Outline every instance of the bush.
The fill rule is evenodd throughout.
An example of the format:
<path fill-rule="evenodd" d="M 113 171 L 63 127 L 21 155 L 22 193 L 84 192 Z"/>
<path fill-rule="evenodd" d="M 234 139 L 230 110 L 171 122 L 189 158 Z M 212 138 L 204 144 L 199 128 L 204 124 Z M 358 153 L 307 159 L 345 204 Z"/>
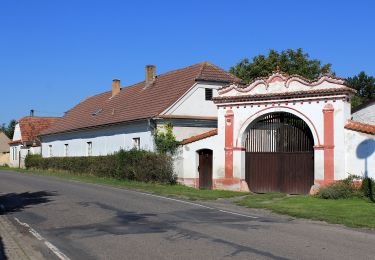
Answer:
<path fill-rule="evenodd" d="M 136 150 L 124 151 L 122 150 L 112 155 L 102 156 L 78 157 L 59 157 L 43 158 L 39 155 L 28 155 L 25 159 L 25 166 L 29 169 L 54 170 L 61 170 L 76 174 L 87 174 L 100 177 L 107 177 L 147 182 L 169 183 L 173 184 L 176 183 L 176 177 L 173 171 L 173 165 L 171 157 L 166 155 L 140 150 Z"/>
<path fill-rule="evenodd" d="M 361 189 L 363 193 L 364 196 L 369 198 L 373 201 L 375 201 L 374 195 L 375 185 L 375 180 L 371 178 L 367 177 L 362 180 L 362 182 Z"/>
<path fill-rule="evenodd" d="M 343 180 L 338 181 L 320 189 L 316 196 L 323 199 L 344 199 L 356 197 L 361 197 L 362 193 L 359 188 L 355 187 L 354 180 L 359 178 L 358 176 L 350 175 L 349 177 Z"/>

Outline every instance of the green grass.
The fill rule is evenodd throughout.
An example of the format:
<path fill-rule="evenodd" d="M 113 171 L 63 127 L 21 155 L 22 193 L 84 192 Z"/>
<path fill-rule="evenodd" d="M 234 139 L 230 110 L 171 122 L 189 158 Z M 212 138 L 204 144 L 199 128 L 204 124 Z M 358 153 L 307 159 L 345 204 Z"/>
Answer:
<path fill-rule="evenodd" d="M 0 165 L 0 170 L 15 171 L 26 174 L 32 174 L 48 176 L 53 176 L 65 179 L 74 180 L 90 183 L 100 184 L 122 188 L 138 190 L 166 196 L 170 196 L 183 198 L 191 200 L 212 200 L 220 198 L 227 198 L 239 196 L 243 196 L 245 193 L 240 192 L 217 190 L 200 190 L 177 184 L 177 185 L 160 184 L 152 183 L 148 183 L 110 178 L 104 178 L 83 174 L 72 174 L 67 172 L 57 171 L 30 170 L 14 168 L 2 167 Z"/>
<path fill-rule="evenodd" d="M 312 196 L 288 196 L 284 194 L 276 193 L 271 193 L 269 194 L 258 194 L 250 195 L 236 202 L 239 205 L 251 208 L 263 208 L 268 209 L 274 212 L 300 218 L 318 220 L 336 224 L 342 224 L 351 227 L 360 227 L 375 228 L 375 204 L 366 199 L 358 198 L 331 200 L 320 199 Z"/>

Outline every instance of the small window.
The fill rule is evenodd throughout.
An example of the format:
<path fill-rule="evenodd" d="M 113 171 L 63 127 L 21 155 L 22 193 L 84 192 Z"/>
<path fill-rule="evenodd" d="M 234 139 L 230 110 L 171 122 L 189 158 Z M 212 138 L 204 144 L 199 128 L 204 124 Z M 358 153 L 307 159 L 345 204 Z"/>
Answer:
<path fill-rule="evenodd" d="M 212 100 L 213 96 L 213 89 L 206 88 L 205 91 L 205 100 Z"/>
<path fill-rule="evenodd" d="M 138 150 L 140 149 L 140 138 L 133 138 L 133 147 Z"/>
<path fill-rule="evenodd" d="M 52 145 L 49 145 L 49 153 L 48 151 L 49 157 L 51 157 L 53 156 L 52 149 Z"/>
<path fill-rule="evenodd" d="M 67 157 L 69 152 L 69 144 L 65 144 L 64 147 L 64 156 Z"/>
<path fill-rule="evenodd" d="M 13 147 L 12 152 L 12 156 L 14 161 L 18 160 L 17 159 L 18 151 L 17 152 L 17 147 Z"/>
<path fill-rule="evenodd" d="M 87 156 L 91 156 L 92 154 L 92 142 L 87 142 Z"/>

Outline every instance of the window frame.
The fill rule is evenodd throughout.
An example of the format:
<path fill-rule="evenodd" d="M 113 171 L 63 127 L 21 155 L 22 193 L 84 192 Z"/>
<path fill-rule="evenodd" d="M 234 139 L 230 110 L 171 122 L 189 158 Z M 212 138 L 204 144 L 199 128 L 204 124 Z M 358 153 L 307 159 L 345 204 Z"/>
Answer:
<path fill-rule="evenodd" d="M 213 97 L 213 88 L 205 88 L 205 100 L 208 101 L 212 101 Z"/>

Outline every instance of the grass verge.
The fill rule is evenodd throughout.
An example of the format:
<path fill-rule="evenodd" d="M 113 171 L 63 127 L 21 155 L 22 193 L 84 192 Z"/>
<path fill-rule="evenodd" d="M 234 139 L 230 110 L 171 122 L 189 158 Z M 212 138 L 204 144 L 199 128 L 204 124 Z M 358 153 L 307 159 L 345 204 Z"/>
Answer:
<path fill-rule="evenodd" d="M 271 193 L 269 194 L 258 194 L 250 195 L 236 202 L 239 205 L 251 208 L 265 208 L 277 213 L 288 215 L 295 217 L 316 220 L 325 221 L 329 223 L 340 224 L 350 227 L 360 227 L 375 228 L 375 204 L 366 199 L 356 198 L 347 199 L 329 200 L 321 199 L 310 196 L 288 196 L 284 194 L 276 193 Z"/>
<path fill-rule="evenodd" d="M 4 167 L 0 167 L 0 170 L 14 171 L 26 174 L 32 174 L 48 176 L 53 176 L 65 179 L 81 181 L 83 182 L 99 184 L 123 188 L 138 190 L 166 196 L 170 196 L 183 198 L 191 200 L 212 200 L 220 198 L 227 198 L 239 196 L 244 196 L 244 193 L 240 192 L 217 190 L 200 190 L 177 184 L 178 185 L 170 185 L 153 183 L 149 183 L 125 180 L 120 180 L 112 178 L 104 178 L 83 174 L 72 174 L 67 172 L 57 171 L 31 170 L 14 168 Z"/>

